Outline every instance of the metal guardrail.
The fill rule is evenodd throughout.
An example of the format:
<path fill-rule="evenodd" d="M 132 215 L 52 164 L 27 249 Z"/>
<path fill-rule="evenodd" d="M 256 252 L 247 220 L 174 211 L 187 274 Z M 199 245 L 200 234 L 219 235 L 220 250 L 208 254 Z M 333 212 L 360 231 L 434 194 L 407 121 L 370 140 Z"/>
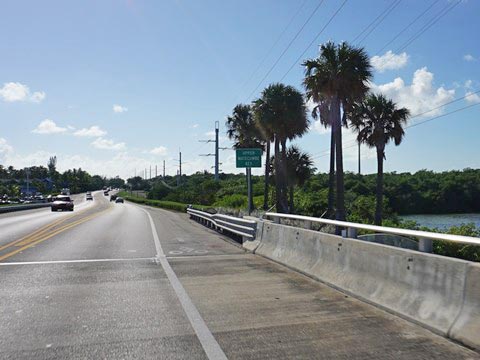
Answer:
<path fill-rule="evenodd" d="M 11 205 L 0 206 L 0 213 L 5 213 L 18 211 L 34 209 L 46 207 L 50 207 L 52 203 L 31 203 L 33 204 L 15 205 L 9 206 Z"/>
<path fill-rule="evenodd" d="M 346 229 L 341 236 L 352 238 L 356 238 L 358 229 L 382 233 L 408 236 L 418 238 L 419 242 L 419 250 L 423 252 L 433 252 L 433 240 L 447 241 L 465 244 L 476 245 L 480 245 L 480 238 L 457 235 L 437 233 L 415 230 L 388 227 L 340 221 L 320 218 L 297 215 L 267 212 L 264 216 L 274 218 L 275 222 L 280 223 L 281 218 L 304 221 L 306 228 L 311 228 L 312 223 L 318 223 L 337 226 Z"/>
<path fill-rule="evenodd" d="M 252 220 L 249 220 L 221 214 L 212 214 L 191 208 L 187 208 L 187 213 L 195 220 L 205 223 L 206 225 L 216 229 L 220 229 L 251 239 L 255 239 L 256 226 L 256 222 Z"/>

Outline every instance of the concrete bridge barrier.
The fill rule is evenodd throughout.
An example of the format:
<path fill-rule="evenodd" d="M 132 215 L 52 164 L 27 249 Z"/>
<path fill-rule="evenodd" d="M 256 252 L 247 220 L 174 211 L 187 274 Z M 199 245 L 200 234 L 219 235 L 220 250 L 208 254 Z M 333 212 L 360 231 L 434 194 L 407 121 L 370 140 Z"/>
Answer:
<path fill-rule="evenodd" d="M 480 264 L 472 263 L 468 265 L 468 266 L 465 284 L 465 291 L 462 311 L 453 325 L 449 334 L 450 337 L 467 345 L 474 348 L 480 349 Z"/>
<path fill-rule="evenodd" d="M 480 266 L 466 261 L 430 254 L 342 237 L 301 228 L 292 227 L 264 221 L 262 232 L 257 234 L 258 246 L 254 252 L 304 273 L 345 292 L 397 314 L 445 336 L 449 336 L 470 346 L 480 349 Z"/>

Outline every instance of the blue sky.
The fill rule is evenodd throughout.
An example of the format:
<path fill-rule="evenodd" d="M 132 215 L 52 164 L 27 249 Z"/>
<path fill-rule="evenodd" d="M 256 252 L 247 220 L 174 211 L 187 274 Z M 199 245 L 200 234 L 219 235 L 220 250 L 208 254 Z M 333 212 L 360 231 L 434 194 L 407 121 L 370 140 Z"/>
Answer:
<path fill-rule="evenodd" d="M 417 122 L 480 102 L 478 93 L 449 106 L 440 105 L 480 89 L 479 1 L 463 0 L 429 29 L 403 49 L 404 44 L 445 7 L 456 5 L 456 0 L 400 1 L 374 30 L 361 32 L 396 0 L 348 0 L 312 46 L 307 47 L 343 2 L 339 0 L 325 0 L 283 56 L 279 57 L 320 2 L 315 0 L 209 1 L 166 0 L 162 1 L 117 0 L 89 1 L 31 1 L 4 2 L 0 16 L 0 152 L 0 164 L 17 166 L 46 165 L 49 155 L 57 155 L 59 170 L 78 166 L 101 175 L 128 177 L 166 161 L 168 174 L 176 174 L 179 147 L 182 151 L 184 173 L 211 168 L 214 159 L 197 155 L 214 152 L 212 144 L 202 144 L 199 140 L 212 138 L 215 120 L 220 122 L 223 146 L 231 145 L 224 138 L 224 119 L 236 103 L 250 101 L 249 94 L 260 84 L 253 98 L 269 83 L 279 81 L 301 88 L 303 69 L 296 60 L 305 50 L 302 59 L 316 56 L 318 45 L 328 40 L 351 42 L 365 47 L 375 65 L 373 90 L 383 92 L 416 114 L 438 107 L 438 109 L 412 121 Z M 387 171 L 414 171 L 425 168 L 437 171 L 480 167 L 479 135 L 480 131 L 480 105 L 407 130 L 405 140 L 400 147 L 388 146 L 385 167 Z M 294 142 L 313 156 L 320 171 L 328 170 L 329 135 L 314 123 L 308 135 Z M 346 146 L 353 143 L 353 134 L 345 131 L 345 169 L 356 170 L 356 148 Z M 376 164 L 372 151 L 362 149 L 362 171 L 375 172 Z M 233 150 L 221 152 L 222 170 L 235 171 Z M 431 5 L 430 9 L 384 50 L 379 52 L 390 40 Z M 278 58 L 278 63 L 263 83 L 259 83 Z"/>

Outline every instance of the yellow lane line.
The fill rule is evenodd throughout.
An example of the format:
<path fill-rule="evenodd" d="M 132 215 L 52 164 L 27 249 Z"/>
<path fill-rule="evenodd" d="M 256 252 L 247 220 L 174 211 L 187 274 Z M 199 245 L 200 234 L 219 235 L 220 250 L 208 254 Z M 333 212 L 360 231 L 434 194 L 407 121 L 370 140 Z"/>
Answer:
<path fill-rule="evenodd" d="M 4 255 L 0 257 L 0 262 L 20 252 L 29 248 L 65 231 L 90 220 L 93 218 L 97 217 L 104 213 L 113 209 L 113 207 L 110 207 L 102 211 L 81 219 L 73 223 L 65 225 L 65 226 L 43 237 L 38 238 L 34 241 L 18 249 Z"/>
<path fill-rule="evenodd" d="M 38 239 L 42 236 L 46 234 L 46 233 L 57 225 L 59 225 L 60 224 L 55 224 L 55 226 L 52 226 L 46 229 L 40 233 L 38 234 L 33 234 L 24 240 L 19 243 L 15 244 L 16 247 L 20 247 L 28 244 Z M 70 225 L 75 224 L 80 222 L 84 219 L 87 219 L 96 214 L 93 214 L 88 216 L 87 217 L 81 218 L 75 221 L 65 225 L 62 227 L 52 230 L 55 232 L 64 228 Z M 74 217 L 70 217 L 70 219 L 72 218 Z"/>
<path fill-rule="evenodd" d="M 31 233 L 24 236 L 19 239 L 13 241 L 2 246 L 0 246 L 0 251 L 1 251 L 7 248 L 15 245 L 34 236 L 36 236 L 47 231 L 57 225 L 83 213 L 90 209 L 85 209 L 76 213 L 57 220 L 51 223 L 47 224 L 43 226 Z"/>

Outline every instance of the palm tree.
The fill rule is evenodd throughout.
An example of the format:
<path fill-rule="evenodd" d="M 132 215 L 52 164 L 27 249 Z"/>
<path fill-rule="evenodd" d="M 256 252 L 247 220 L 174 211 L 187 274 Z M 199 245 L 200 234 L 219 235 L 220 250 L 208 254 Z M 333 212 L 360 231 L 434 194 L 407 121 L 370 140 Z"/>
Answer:
<path fill-rule="evenodd" d="M 315 170 L 313 167 L 313 161 L 309 154 L 301 152 L 298 147 L 293 145 L 288 148 L 287 153 L 287 184 L 289 188 L 289 209 L 290 213 L 294 213 L 294 186 L 303 186 L 305 183 L 311 176 Z"/>
<path fill-rule="evenodd" d="M 385 147 L 392 139 L 397 147 L 400 144 L 404 136 L 404 127 L 409 116 L 409 110 L 405 108 L 397 108 L 397 105 L 391 100 L 382 95 L 369 94 L 363 101 L 354 104 L 349 114 L 351 123 L 358 134 L 357 139 L 359 142 L 364 143 L 371 148 L 375 147 L 377 154 L 377 164 L 378 168 L 377 173 L 376 198 L 375 224 L 382 225 L 383 195 L 383 163 L 386 158 L 385 153 Z"/>
<path fill-rule="evenodd" d="M 328 42 L 320 47 L 320 54 L 317 58 L 304 61 L 305 73 L 304 85 L 306 89 L 307 98 L 329 110 L 324 112 L 328 116 L 327 124 L 332 127 L 332 140 L 335 151 L 336 183 L 336 220 L 345 220 L 344 187 L 342 138 L 341 126 L 346 123 L 346 114 L 353 103 L 362 99 L 368 91 L 368 82 L 372 76 L 371 67 L 368 56 L 363 48 L 355 48 L 343 42 L 336 46 L 333 42 Z M 332 172 L 332 163 L 330 169 Z"/>
<path fill-rule="evenodd" d="M 271 147 L 271 143 L 274 139 L 273 134 L 270 129 L 266 127 L 263 127 L 259 124 L 264 124 L 269 120 L 262 120 L 262 116 L 268 116 L 268 110 L 267 106 L 263 103 L 262 99 L 258 99 L 253 102 L 252 107 L 253 115 L 255 120 L 256 126 L 261 135 L 260 136 L 265 144 L 265 151 L 266 155 L 265 157 L 264 180 L 264 200 L 263 209 L 268 211 L 269 207 L 269 183 L 271 162 L 270 151 Z"/>
<path fill-rule="evenodd" d="M 227 131 L 227 136 L 234 141 L 233 148 L 262 148 L 263 150 L 264 144 L 261 135 L 255 124 L 252 112 L 251 105 L 239 104 L 234 107 L 234 108 L 231 116 L 227 117 L 226 125 Z"/>
<path fill-rule="evenodd" d="M 292 86 L 287 86 L 281 83 L 277 83 L 269 86 L 263 90 L 260 100 L 256 103 L 262 115 L 258 119 L 260 128 L 273 135 L 275 155 L 275 164 L 276 206 L 278 212 L 284 213 L 288 211 L 287 195 L 286 168 L 287 141 L 304 134 L 308 129 L 309 122 L 306 113 L 306 108 L 304 99 L 302 94 Z"/>
<path fill-rule="evenodd" d="M 250 105 L 238 104 L 234 108 L 231 116 L 227 117 L 226 125 L 227 129 L 227 136 L 235 142 L 233 146 L 235 149 L 242 148 L 264 148 L 264 142 L 254 120 L 252 113 L 252 109 Z M 253 202 L 252 192 L 249 192 L 249 196 L 248 200 L 249 206 L 249 212 L 250 212 Z M 247 181 L 251 181 L 248 178 L 252 175 L 247 170 Z"/>

